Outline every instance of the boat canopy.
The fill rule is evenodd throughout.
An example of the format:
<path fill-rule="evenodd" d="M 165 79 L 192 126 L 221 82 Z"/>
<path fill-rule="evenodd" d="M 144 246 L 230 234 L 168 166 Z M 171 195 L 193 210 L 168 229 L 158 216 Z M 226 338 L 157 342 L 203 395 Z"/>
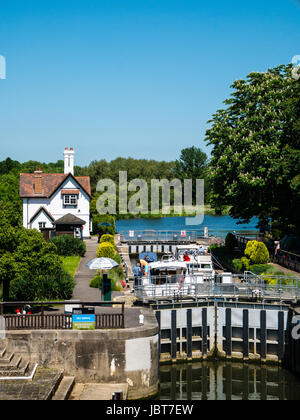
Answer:
<path fill-rule="evenodd" d="M 149 265 L 149 270 L 168 271 L 176 271 L 181 269 L 186 270 L 186 265 L 187 264 L 176 261 L 163 261 L 159 262 L 151 263 Z"/>

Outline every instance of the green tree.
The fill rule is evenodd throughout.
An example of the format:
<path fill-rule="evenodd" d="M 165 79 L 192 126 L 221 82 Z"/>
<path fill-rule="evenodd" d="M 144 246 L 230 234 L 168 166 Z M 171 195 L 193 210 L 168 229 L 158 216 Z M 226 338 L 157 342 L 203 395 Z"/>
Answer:
<path fill-rule="evenodd" d="M 258 216 L 261 225 L 265 225 L 269 219 L 280 221 L 287 228 L 299 232 L 300 220 L 300 166 L 299 105 L 300 83 L 291 77 L 291 65 L 274 68 L 264 73 L 252 73 L 248 75 L 247 80 L 238 80 L 231 86 L 234 90 L 230 99 L 225 101 L 226 108 L 216 112 L 210 122 L 212 127 L 207 131 L 206 140 L 213 147 L 209 173 L 212 187 L 211 202 L 213 207 L 231 206 L 230 215 L 247 223 L 253 216 Z"/>
<path fill-rule="evenodd" d="M 183 181 L 186 179 L 193 179 L 193 198 L 194 204 L 196 199 L 196 179 L 203 179 L 207 182 L 207 171 L 208 159 L 206 154 L 199 148 L 193 146 L 182 150 L 179 160 L 175 161 L 174 173 L 175 177 Z M 208 187 L 208 183 L 205 181 L 205 187 Z M 206 188 L 206 195 L 208 192 L 208 188 Z"/>

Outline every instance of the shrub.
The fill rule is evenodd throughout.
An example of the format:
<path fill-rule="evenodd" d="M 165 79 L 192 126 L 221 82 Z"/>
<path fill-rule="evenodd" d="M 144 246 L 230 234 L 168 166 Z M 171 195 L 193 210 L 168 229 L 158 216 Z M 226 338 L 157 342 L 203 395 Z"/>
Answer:
<path fill-rule="evenodd" d="M 241 260 L 242 259 L 233 259 L 232 261 L 232 265 L 235 269 L 236 271 L 241 272 L 243 271 L 243 264 Z"/>
<path fill-rule="evenodd" d="M 62 270 L 59 275 L 43 276 L 44 275 L 23 277 L 12 281 L 10 287 L 10 292 L 12 300 L 19 301 L 32 301 L 55 300 L 66 300 L 71 298 L 75 284 L 72 276 Z"/>
<path fill-rule="evenodd" d="M 63 256 L 79 256 L 83 257 L 85 255 L 86 251 L 86 245 L 81 239 L 72 237 L 73 236 L 67 235 L 60 235 L 62 236 L 52 237 L 51 242 L 55 245 L 57 250 L 57 254 Z"/>
<path fill-rule="evenodd" d="M 114 247 L 115 245 L 114 236 L 109 234 L 105 234 L 101 236 L 100 243 L 107 242 L 111 243 Z"/>
<path fill-rule="evenodd" d="M 266 246 L 263 242 L 253 241 L 249 241 L 247 244 L 245 251 L 245 256 L 249 258 L 252 265 L 253 264 L 264 264 L 268 262 L 269 260 L 269 254 L 268 250 Z"/>
<path fill-rule="evenodd" d="M 111 272 L 109 273 L 108 274 L 108 278 L 112 279 L 111 280 L 111 286 L 112 286 L 111 290 L 114 291 L 122 291 L 122 286 L 118 278 L 114 277 L 116 276 Z M 96 275 L 90 282 L 90 287 L 95 288 L 101 289 L 102 285 L 102 276 L 98 275 Z"/>
<path fill-rule="evenodd" d="M 250 260 L 248 258 L 244 257 L 243 258 L 242 256 L 241 261 L 243 265 L 243 270 L 245 271 L 249 271 L 250 265 Z"/>
<path fill-rule="evenodd" d="M 122 260 L 120 255 L 116 253 L 114 258 L 113 259 L 120 265 L 122 261 Z"/>
<path fill-rule="evenodd" d="M 97 257 L 101 258 L 102 257 L 114 259 L 116 255 L 115 251 L 115 247 L 109 242 L 102 242 L 104 243 L 100 243 L 100 244 L 97 251 Z"/>
<path fill-rule="evenodd" d="M 225 242 L 225 246 L 229 252 L 233 252 L 234 248 L 238 246 L 238 242 L 234 234 L 233 234 L 229 232 L 226 237 Z"/>

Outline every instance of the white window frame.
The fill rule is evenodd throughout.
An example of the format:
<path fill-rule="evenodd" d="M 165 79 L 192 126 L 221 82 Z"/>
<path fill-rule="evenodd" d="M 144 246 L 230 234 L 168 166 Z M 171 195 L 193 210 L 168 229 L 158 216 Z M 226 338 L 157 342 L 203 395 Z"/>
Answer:
<path fill-rule="evenodd" d="M 39 222 L 39 230 L 46 228 L 46 222 Z"/>
<path fill-rule="evenodd" d="M 67 194 L 63 196 L 63 202 L 65 206 L 77 206 L 78 204 L 78 195 L 76 194 Z"/>

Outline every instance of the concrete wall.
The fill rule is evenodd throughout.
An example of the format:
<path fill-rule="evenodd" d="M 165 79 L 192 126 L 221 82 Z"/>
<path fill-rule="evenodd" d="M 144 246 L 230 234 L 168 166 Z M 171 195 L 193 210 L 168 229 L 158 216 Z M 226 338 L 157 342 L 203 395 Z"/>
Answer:
<path fill-rule="evenodd" d="M 40 364 L 48 367 L 64 369 L 66 375 L 74 375 L 77 382 L 90 383 L 96 382 L 109 383 L 128 383 L 128 399 L 144 398 L 154 394 L 158 391 L 158 373 L 159 363 L 158 340 L 158 325 L 151 309 L 141 309 L 144 316 L 144 325 L 139 327 L 113 330 L 77 331 L 55 330 L 19 331 L 8 331 L 3 343 L 9 350 Z"/>

